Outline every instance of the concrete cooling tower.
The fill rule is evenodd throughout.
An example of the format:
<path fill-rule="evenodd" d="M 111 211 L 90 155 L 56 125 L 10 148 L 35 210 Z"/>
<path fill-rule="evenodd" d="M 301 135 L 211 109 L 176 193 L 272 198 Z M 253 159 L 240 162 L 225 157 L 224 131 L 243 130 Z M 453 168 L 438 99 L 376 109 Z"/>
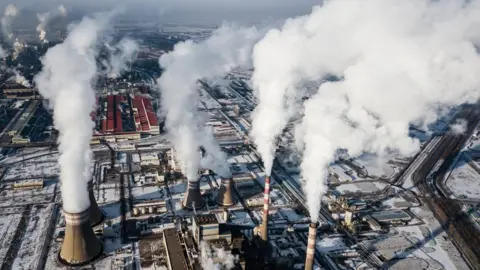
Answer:
<path fill-rule="evenodd" d="M 98 258 L 102 254 L 103 248 L 102 244 L 95 234 L 90 223 L 90 210 L 88 209 L 80 213 L 70 213 L 64 212 L 66 226 L 65 229 L 65 235 L 59 255 L 60 262 L 66 265 L 73 266 L 79 266 L 87 264 Z"/>
<path fill-rule="evenodd" d="M 186 193 L 186 195 L 182 204 L 183 207 L 190 210 L 203 208 L 205 206 L 205 202 L 200 192 L 200 180 L 196 181 L 188 181 L 188 185 Z"/>
<path fill-rule="evenodd" d="M 93 181 L 89 181 L 88 184 L 88 189 L 90 205 L 89 212 L 90 210 L 90 221 L 92 226 L 94 227 L 98 225 L 103 222 L 105 217 L 103 213 L 100 209 L 95 199 L 94 193 L 93 190 Z"/>
<path fill-rule="evenodd" d="M 222 178 L 221 181 L 221 185 L 217 195 L 216 201 L 219 205 L 224 206 L 230 206 L 235 204 L 235 202 L 233 198 L 232 189 L 233 179 L 231 178 Z"/>

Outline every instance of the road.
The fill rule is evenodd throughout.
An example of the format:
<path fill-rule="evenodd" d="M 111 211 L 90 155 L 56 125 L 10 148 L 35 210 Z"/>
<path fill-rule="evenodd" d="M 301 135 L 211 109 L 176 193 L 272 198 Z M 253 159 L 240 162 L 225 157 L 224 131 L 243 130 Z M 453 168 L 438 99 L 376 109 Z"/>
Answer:
<path fill-rule="evenodd" d="M 437 189 L 437 185 L 433 185 L 427 181 L 427 177 L 432 169 L 437 165 L 439 160 L 444 160 L 440 167 L 438 172 L 434 178 L 435 183 L 439 179 L 443 179 L 444 175 L 447 174 L 450 166 L 466 141 L 473 132 L 479 120 L 479 115 L 475 106 L 471 105 L 464 108 L 456 117 L 466 119 L 468 123 L 468 131 L 459 135 L 448 133 L 443 135 L 427 157 L 423 159 L 420 166 L 418 166 L 412 176 L 413 183 L 421 195 L 424 202 L 432 211 L 444 229 L 453 240 L 453 242 L 460 251 L 469 265 L 474 269 L 480 269 L 480 236 L 469 216 L 462 210 L 463 206 L 459 201 L 453 200 Z"/>

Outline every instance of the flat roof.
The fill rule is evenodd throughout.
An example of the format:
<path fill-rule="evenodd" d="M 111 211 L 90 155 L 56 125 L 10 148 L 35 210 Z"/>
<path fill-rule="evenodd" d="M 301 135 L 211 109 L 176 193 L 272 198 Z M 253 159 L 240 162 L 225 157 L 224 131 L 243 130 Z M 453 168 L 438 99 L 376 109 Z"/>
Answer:
<path fill-rule="evenodd" d="M 180 243 L 177 232 L 175 228 L 171 228 L 163 230 L 167 254 L 171 268 L 169 269 L 176 270 L 188 270 L 186 258 Z"/>
<path fill-rule="evenodd" d="M 388 210 L 386 211 L 375 212 L 370 215 L 379 222 L 385 222 L 397 220 L 411 220 L 412 218 L 409 214 L 402 210 Z"/>

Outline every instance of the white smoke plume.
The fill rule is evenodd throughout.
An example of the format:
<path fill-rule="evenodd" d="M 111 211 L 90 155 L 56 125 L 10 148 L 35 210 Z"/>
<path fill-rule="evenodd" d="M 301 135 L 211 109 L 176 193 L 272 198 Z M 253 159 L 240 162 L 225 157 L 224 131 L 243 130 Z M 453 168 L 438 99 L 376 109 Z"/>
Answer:
<path fill-rule="evenodd" d="M 77 213 L 88 209 L 89 204 L 86 178 L 89 174 L 85 172 L 91 161 L 90 150 L 90 142 L 94 125 L 90 117 L 90 113 L 95 107 L 95 92 L 92 88 L 92 82 L 97 72 L 96 58 L 98 54 L 96 46 L 100 35 L 109 27 L 109 20 L 113 13 L 107 14 L 103 13 L 90 17 L 84 17 L 80 22 L 69 27 L 69 34 L 64 42 L 49 49 L 42 59 L 43 69 L 34 79 L 40 93 L 49 103 L 54 112 L 54 121 L 55 127 L 59 132 L 59 149 L 60 178 L 62 182 L 63 209 L 70 213 Z"/>
<path fill-rule="evenodd" d="M 238 261 L 238 257 L 231 254 L 220 248 L 212 247 L 204 241 L 200 242 L 201 260 L 201 265 L 203 269 L 211 269 L 218 270 L 225 269 L 229 270 L 234 268 L 237 261 Z"/>
<path fill-rule="evenodd" d="M 205 78 L 210 78 L 224 75 L 236 67 L 249 64 L 252 49 L 254 44 L 260 36 L 256 28 L 242 28 L 226 25 L 213 32 L 211 37 L 199 43 L 189 40 L 175 45 L 174 50 L 161 56 L 159 61 L 160 65 L 164 70 L 158 82 L 161 93 L 161 114 L 167 117 L 165 124 L 171 141 L 182 166 L 182 171 L 190 181 L 198 181 L 197 173 L 201 159 L 198 149 L 203 144 L 202 140 L 206 142 L 205 147 L 208 153 L 214 157 L 220 156 L 219 147 L 212 147 L 210 138 L 206 139 L 206 136 L 211 136 L 203 125 L 204 121 L 196 111 L 196 102 L 198 98 L 197 80 Z"/>
<path fill-rule="evenodd" d="M 465 133 L 467 129 L 467 121 L 464 119 L 457 119 L 450 127 L 450 128 L 453 133 L 458 135 L 461 134 Z"/>
<path fill-rule="evenodd" d="M 226 153 L 222 151 L 218 143 L 215 139 L 211 129 L 205 128 L 205 135 L 201 137 L 201 143 L 206 151 L 206 156 L 202 157 L 200 163 L 202 168 L 207 168 L 213 170 L 217 174 L 224 178 L 231 178 L 232 176 L 229 163 L 227 161 L 227 157 Z"/>
<path fill-rule="evenodd" d="M 28 88 L 31 88 L 32 86 L 30 82 L 16 69 L 15 68 L 12 70 L 15 76 L 15 82 L 24 86 Z"/>
<path fill-rule="evenodd" d="M 107 78 L 115 78 L 119 77 L 121 73 L 129 69 L 129 64 L 131 64 L 135 59 L 139 50 L 139 46 L 137 42 L 131 39 L 127 38 L 123 38 L 117 45 L 113 46 L 106 44 L 108 49 L 111 51 L 108 62 L 104 62 L 104 64 L 107 68 Z"/>
<path fill-rule="evenodd" d="M 23 52 L 24 49 L 27 45 L 22 42 L 19 38 L 16 38 L 14 43 L 13 44 L 13 50 L 12 57 L 14 60 L 17 59 L 21 52 Z"/>
<path fill-rule="evenodd" d="M 480 68 L 480 58 L 477 51 L 480 40 L 480 32 L 476 30 L 480 22 L 480 1 L 378 0 L 346 0 L 341 1 L 326 1 L 323 6 L 315 7 L 310 15 L 288 20 L 281 30 L 270 31 L 255 49 L 254 57 L 255 72 L 253 79 L 259 91 L 260 101 L 256 125 L 271 125 L 265 120 L 282 116 L 281 123 L 271 124 L 272 130 L 265 129 L 257 135 L 257 142 L 269 158 L 272 154 L 272 137 L 265 132 L 278 134 L 284 126 L 289 114 L 285 110 L 284 101 L 302 80 L 316 81 L 332 74 L 340 81 L 323 83 L 316 94 L 305 103 L 305 116 L 296 134 L 304 147 L 303 161 L 301 167 L 312 221 L 317 221 L 322 195 L 327 191 L 326 180 L 326 167 L 334 160 L 337 149 L 346 149 L 351 157 L 366 152 L 381 154 L 390 151 L 397 151 L 403 155 L 410 155 L 418 149 L 419 141 L 408 137 L 409 124 L 428 124 L 438 118 L 439 112 L 446 108 L 467 102 L 476 102 L 480 96 L 480 78 L 477 73 Z"/>
<path fill-rule="evenodd" d="M 2 29 L 3 33 L 6 38 L 11 39 L 13 38 L 12 27 L 11 25 L 13 21 L 18 14 L 19 12 L 15 5 L 11 4 L 10 4 L 8 5 L 7 5 L 4 12 L 4 16 L 2 18 Z"/>
<path fill-rule="evenodd" d="M 36 30 L 38 33 L 40 41 L 49 42 L 44 38 L 46 38 L 48 23 L 53 19 L 62 16 L 62 17 L 66 17 L 68 13 L 67 9 L 62 5 L 59 5 L 56 10 L 48 12 L 36 14 L 39 21 L 39 23 L 36 28 Z"/>

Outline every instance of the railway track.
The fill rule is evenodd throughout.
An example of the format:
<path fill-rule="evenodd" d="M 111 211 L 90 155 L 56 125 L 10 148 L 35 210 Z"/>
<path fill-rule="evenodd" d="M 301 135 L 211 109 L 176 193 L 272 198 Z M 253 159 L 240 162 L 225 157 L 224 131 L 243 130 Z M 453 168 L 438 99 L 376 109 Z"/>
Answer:
<path fill-rule="evenodd" d="M 463 207 L 461 203 L 446 196 L 440 191 L 435 190 L 436 185 L 429 185 L 426 177 L 440 159 L 446 160 L 440 167 L 435 179 L 443 179 L 443 176 L 447 173 L 457 154 L 459 153 L 469 136 L 474 130 L 479 120 L 479 116 L 476 110 L 473 106 L 467 106 L 458 116 L 457 118 L 467 119 L 468 125 L 468 131 L 460 135 L 450 134 L 446 134 L 437 147 L 432 151 L 430 155 L 413 175 L 412 179 L 415 185 L 422 194 L 428 196 L 423 196 L 423 200 L 429 207 L 444 229 L 452 238 L 455 245 L 462 253 L 465 259 L 472 269 L 480 269 L 480 238 L 478 232 L 468 216 L 462 209 Z"/>

